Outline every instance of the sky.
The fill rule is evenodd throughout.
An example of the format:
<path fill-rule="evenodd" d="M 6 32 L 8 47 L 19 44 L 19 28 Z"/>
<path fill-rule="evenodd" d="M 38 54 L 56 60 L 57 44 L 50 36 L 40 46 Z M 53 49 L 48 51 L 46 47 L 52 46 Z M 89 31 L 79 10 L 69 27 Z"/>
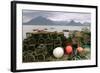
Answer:
<path fill-rule="evenodd" d="M 56 11 L 41 11 L 37 10 L 39 11 L 35 10 L 24 10 L 22 11 L 23 19 L 23 23 L 26 23 L 35 18 L 39 16 L 40 16 L 44 17 L 53 21 L 69 21 L 74 20 L 74 21 L 83 23 L 86 22 L 91 22 L 91 14 L 89 13 L 84 13 L 80 12 L 82 13 L 76 12 L 70 12 Z"/>

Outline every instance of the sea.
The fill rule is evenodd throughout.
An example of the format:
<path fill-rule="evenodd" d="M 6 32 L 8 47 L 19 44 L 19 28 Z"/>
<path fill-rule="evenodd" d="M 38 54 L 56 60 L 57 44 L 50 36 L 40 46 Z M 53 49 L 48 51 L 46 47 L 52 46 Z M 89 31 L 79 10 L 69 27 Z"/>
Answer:
<path fill-rule="evenodd" d="M 41 30 L 48 29 L 45 31 L 55 32 L 53 31 L 62 32 L 64 30 L 74 31 L 75 30 L 80 31 L 85 28 L 89 28 L 87 29 L 91 30 L 90 27 L 91 26 L 51 26 L 41 25 L 43 26 L 37 25 L 23 25 L 22 30 L 22 34 L 23 32 L 22 36 L 24 40 L 26 37 L 26 33 L 29 32 L 35 32 L 32 30 L 36 29 Z M 66 32 L 64 32 L 64 34 L 67 38 L 68 37 L 68 33 Z"/>

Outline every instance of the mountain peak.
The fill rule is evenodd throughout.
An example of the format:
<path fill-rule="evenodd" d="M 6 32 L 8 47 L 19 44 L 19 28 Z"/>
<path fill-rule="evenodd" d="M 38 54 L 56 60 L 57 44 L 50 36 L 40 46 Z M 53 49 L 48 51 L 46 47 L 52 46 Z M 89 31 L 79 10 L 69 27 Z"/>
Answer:
<path fill-rule="evenodd" d="M 73 20 L 72 20 L 67 24 L 69 25 L 76 26 L 80 26 L 83 25 L 79 22 L 76 22 Z"/>
<path fill-rule="evenodd" d="M 36 18 L 41 19 L 46 19 L 46 18 L 42 16 L 37 16 L 39 17 L 35 17 L 34 19 L 38 19 Z"/>
<path fill-rule="evenodd" d="M 75 23 L 75 21 L 73 20 L 71 20 L 70 23 Z"/>
<path fill-rule="evenodd" d="M 50 20 L 45 17 L 41 16 L 37 16 L 39 17 L 36 17 L 29 22 L 25 24 L 32 25 L 54 25 L 53 21 Z"/>

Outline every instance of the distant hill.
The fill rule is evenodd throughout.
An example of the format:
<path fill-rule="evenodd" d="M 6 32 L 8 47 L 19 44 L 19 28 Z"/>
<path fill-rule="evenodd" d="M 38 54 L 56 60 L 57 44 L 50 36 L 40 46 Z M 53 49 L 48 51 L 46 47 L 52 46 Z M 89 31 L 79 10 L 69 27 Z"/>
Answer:
<path fill-rule="evenodd" d="M 67 24 L 65 25 L 74 26 L 72 25 L 76 26 L 80 26 L 84 25 L 79 22 L 75 22 L 74 20 L 72 20 Z"/>
<path fill-rule="evenodd" d="M 57 25 L 64 25 L 68 24 L 68 21 L 52 21 Z"/>
<path fill-rule="evenodd" d="M 90 26 L 90 23 L 88 22 L 84 22 L 83 25 Z"/>
<path fill-rule="evenodd" d="M 37 17 L 26 23 L 23 23 L 23 25 L 55 25 L 68 26 L 89 26 L 91 24 L 88 22 L 83 23 L 83 24 L 79 22 L 75 22 L 74 20 L 69 21 L 71 22 L 65 21 L 53 21 L 44 17 L 40 16 Z"/>
<path fill-rule="evenodd" d="M 50 20 L 41 16 L 37 17 L 26 23 L 23 24 L 25 25 L 56 25 L 53 23 L 54 22 Z"/>

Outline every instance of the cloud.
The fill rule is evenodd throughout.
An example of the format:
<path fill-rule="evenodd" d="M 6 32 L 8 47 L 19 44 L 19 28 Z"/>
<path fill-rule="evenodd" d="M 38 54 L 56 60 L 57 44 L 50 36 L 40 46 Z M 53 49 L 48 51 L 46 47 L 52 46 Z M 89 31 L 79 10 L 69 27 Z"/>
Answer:
<path fill-rule="evenodd" d="M 34 17 L 42 16 L 51 20 L 56 21 L 67 21 L 74 20 L 79 22 L 83 22 L 81 23 L 86 22 L 91 22 L 91 14 L 89 13 L 83 13 L 69 12 L 64 12 L 58 11 L 60 12 L 54 11 L 42 11 L 28 10 L 23 10 L 23 23 L 28 22 L 32 19 L 36 18 Z"/>
<path fill-rule="evenodd" d="M 89 22 L 91 21 L 91 14 L 86 13 L 88 14 L 84 13 L 63 13 L 59 12 L 61 13 L 54 13 L 56 14 L 47 18 L 50 18 L 51 20 L 60 21 L 66 21 L 67 20 L 68 21 L 73 20 L 81 22 L 86 22 L 84 21 Z"/>

